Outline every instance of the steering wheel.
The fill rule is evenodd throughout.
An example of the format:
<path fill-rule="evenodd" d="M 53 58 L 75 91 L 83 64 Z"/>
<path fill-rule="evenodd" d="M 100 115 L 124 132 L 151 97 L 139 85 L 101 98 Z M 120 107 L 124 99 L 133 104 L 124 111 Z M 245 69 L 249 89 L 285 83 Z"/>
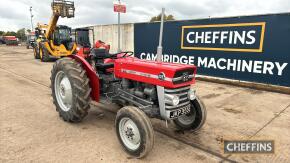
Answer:
<path fill-rule="evenodd" d="M 126 52 L 122 52 L 116 53 L 111 55 L 110 58 L 115 59 L 129 57 L 133 55 L 135 53 L 131 51 L 124 51 Z M 118 57 L 119 54 L 124 54 L 120 57 Z"/>

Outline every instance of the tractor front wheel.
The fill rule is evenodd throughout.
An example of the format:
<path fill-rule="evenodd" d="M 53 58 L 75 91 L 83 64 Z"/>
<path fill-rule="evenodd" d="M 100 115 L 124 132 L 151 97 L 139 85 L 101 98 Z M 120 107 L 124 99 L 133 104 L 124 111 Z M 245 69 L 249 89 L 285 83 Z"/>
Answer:
<path fill-rule="evenodd" d="M 40 47 L 36 46 L 34 48 L 33 46 L 34 58 L 36 59 L 40 59 L 39 48 Z"/>
<path fill-rule="evenodd" d="M 117 114 L 115 122 L 116 126 L 116 130 L 117 136 L 125 151 L 132 156 L 137 158 L 141 158 L 145 156 L 152 150 L 154 143 L 154 135 L 153 128 L 151 124 L 150 120 L 144 112 L 137 108 L 132 106 L 127 106 L 120 109 Z"/>
<path fill-rule="evenodd" d="M 60 117 L 62 117 L 64 121 L 73 122 L 80 122 L 88 113 L 90 107 L 89 102 L 90 104 L 90 95 L 91 89 L 89 85 L 89 80 L 84 69 L 82 68 L 81 64 L 74 60 L 70 58 L 63 58 L 57 61 L 56 61 L 51 72 L 51 85 L 53 101 L 56 107 L 56 111 L 59 112 Z"/>
<path fill-rule="evenodd" d="M 41 53 L 40 58 L 42 62 L 48 62 L 50 59 L 49 53 L 45 47 L 42 47 L 41 49 Z"/>
<path fill-rule="evenodd" d="M 181 116 L 174 120 L 175 125 L 179 128 L 183 130 L 189 130 L 196 131 L 200 129 L 204 124 L 206 119 L 207 112 L 205 106 L 201 100 L 197 97 L 196 98 L 196 99 L 192 101 L 191 102 L 191 108 L 190 113 Z"/>

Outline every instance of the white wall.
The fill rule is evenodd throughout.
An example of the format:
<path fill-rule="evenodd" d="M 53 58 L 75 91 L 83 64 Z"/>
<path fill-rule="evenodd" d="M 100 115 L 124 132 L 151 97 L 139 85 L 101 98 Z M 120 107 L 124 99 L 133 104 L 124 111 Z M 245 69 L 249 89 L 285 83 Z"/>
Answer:
<path fill-rule="evenodd" d="M 110 52 L 113 53 L 117 52 L 118 46 L 118 25 L 99 25 L 90 27 L 94 32 L 94 41 L 101 40 L 106 43 L 111 45 L 111 49 Z M 120 47 L 122 51 L 134 51 L 134 24 L 121 24 L 121 43 Z M 90 35 L 90 40 L 92 44 L 93 42 L 93 34 L 91 30 Z"/>

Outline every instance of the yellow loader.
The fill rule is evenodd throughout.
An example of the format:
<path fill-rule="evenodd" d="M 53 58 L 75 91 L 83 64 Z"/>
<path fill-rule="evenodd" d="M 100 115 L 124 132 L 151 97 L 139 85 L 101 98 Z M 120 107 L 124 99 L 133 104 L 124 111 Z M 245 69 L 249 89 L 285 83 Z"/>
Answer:
<path fill-rule="evenodd" d="M 49 24 L 42 24 L 38 23 L 35 29 L 36 40 L 34 48 L 34 55 L 35 59 L 39 59 L 43 62 L 50 61 L 50 57 L 59 58 L 73 54 L 76 50 L 77 44 L 71 40 L 71 28 L 67 26 L 61 25 L 57 26 L 57 22 L 60 17 L 65 18 L 73 18 L 75 10 L 74 6 L 74 2 L 70 1 L 60 0 L 53 0 L 51 5 L 53 13 L 51 18 Z"/>

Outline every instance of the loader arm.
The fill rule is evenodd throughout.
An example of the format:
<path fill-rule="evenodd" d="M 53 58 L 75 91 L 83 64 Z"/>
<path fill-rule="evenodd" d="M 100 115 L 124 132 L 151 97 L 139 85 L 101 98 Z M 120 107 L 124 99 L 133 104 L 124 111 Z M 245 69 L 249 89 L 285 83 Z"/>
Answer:
<path fill-rule="evenodd" d="M 75 7 L 74 8 L 74 3 L 73 1 L 57 0 L 53 0 L 52 4 L 51 5 L 53 13 L 51 17 L 50 21 L 48 25 L 47 32 L 46 30 L 45 37 L 49 40 L 50 40 L 55 29 L 56 28 L 59 17 L 66 18 L 64 17 L 70 18 L 74 17 Z"/>
<path fill-rule="evenodd" d="M 51 40 L 51 37 L 56 27 L 59 17 L 58 15 L 53 14 L 48 25 L 47 32 L 46 30 L 45 38 L 48 38 L 46 39 Z"/>

